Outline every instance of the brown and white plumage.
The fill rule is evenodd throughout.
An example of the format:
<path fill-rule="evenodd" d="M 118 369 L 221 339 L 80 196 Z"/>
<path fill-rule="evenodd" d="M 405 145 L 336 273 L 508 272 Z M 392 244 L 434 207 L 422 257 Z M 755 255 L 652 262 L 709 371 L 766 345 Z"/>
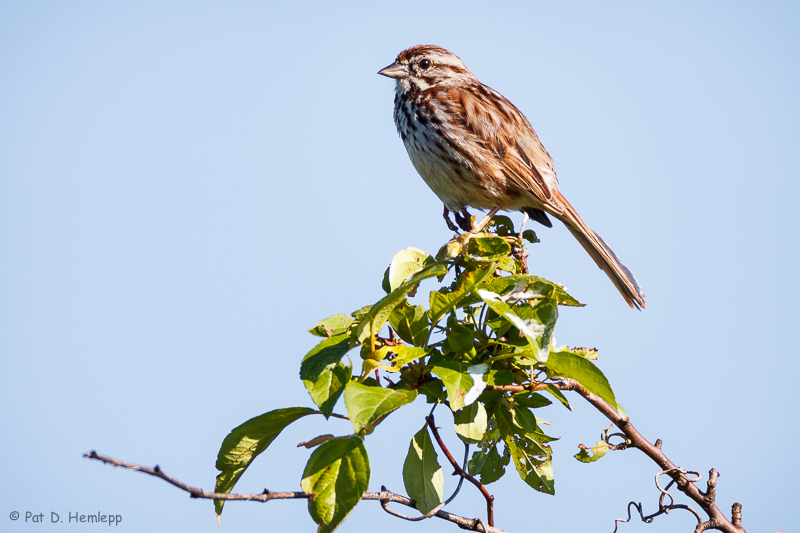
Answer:
<path fill-rule="evenodd" d="M 645 308 L 645 296 L 636 279 L 603 240 L 590 229 L 560 192 L 552 160 L 528 121 L 518 109 L 500 94 L 478 81 L 457 56 L 438 46 L 420 45 L 402 51 L 394 63 L 378 72 L 396 80 L 394 120 L 414 167 L 443 203 L 446 211 L 452 211 L 462 226 L 468 219 L 466 207 L 493 210 L 518 210 L 526 213 L 535 220 L 551 228 L 547 213 L 562 221 L 598 265 L 608 276 L 631 307 Z"/>

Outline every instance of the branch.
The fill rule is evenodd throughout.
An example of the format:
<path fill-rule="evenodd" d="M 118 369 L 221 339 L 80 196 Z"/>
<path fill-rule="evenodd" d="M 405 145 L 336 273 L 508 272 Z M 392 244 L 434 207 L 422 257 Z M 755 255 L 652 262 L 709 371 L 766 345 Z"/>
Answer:
<path fill-rule="evenodd" d="M 294 499 L 307 499 L 313 495 L 301 491 L 275 492 L 265 489 L 261 494 L 236 494 L 208 492 L 202 489 L 190 486 L 164 473 L 158 465 L 151 468 L 101 455 L 94 450 L 83 454 L 84 458 L 97 460 L 107 464 L 145 473 L 163 480 L 190 494 L 191 498 L 233 501 L 247 501 L 266 502 L 271 500 Z M 480 519 L 470 519 L 440 510 L 432 516 L 454 523 L 462 529 L 485 533 L 506 533 L 505 531 L 487 525 Z M 386 507 L 388 503 L 398 503 L 416 510 L 416 505 L 414 501 L 404 496 L 388 491 L 384 486 L 380 492 L 365 492 L 360 499 L 379 501 L 384 509 L 391 514 L 396 514 Z"/>
<path fill-rule="evenodd" d="M 444 443 L 435 424 L 432 413 L 426 419 L 426 420 L 433 433 L 434 437 L 448 460 L 461 478 L 466 479 L 471 483 L 477 487 L 486 500 L 487 504 L 487 519 L 489 526 L 494 526 L 494 522 L 493 503 L 494 497 L 488 493 L 487 488 L 462 468 L 454 458 Z"/>
<path fill-rule="evenodd" d="M 709 517 L 708 521 L 699 523 L 695 531 L 697 533 L 710 529 L 715 529 L 728 533 L 746 533 L 741 524 L 741 506 L 738 502 L 733 505 L 732 523 L 715 504 L 716 484 L 719 475 L 714 469 L 710 470 L 706 493 L 702 492 L 694 483 L 700 479 L 690 479 L 685 475 L 689 472 L 676 466 L 661 450 L 660 440 L 654 445 L 647 441 L 631 423 L 627 416 L 623 416 L 607 402 L 598 396 L 588 391 L 572 378 L 560 378 L 560 382 L 553 383 L 558 389 L 574 391 L 585 399 L 622 431 L 632 447 L 636 447 L 648 456 L 662 469 L 662 473 L 670 476 L 679 489 L 702 508 Z M 533 383 L 529 385 L 487 386 L 485 390 L 520 392 L 528 390 L 541 390 L 547 386 L 542 383 Z"/>

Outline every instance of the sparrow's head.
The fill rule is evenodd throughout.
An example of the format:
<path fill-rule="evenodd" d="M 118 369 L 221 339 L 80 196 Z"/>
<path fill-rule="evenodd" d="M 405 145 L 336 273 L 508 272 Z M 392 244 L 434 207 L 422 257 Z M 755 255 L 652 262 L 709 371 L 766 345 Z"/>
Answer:
<path fill-rule="evenodd" d="M 417 45 L 401 52 L 397 57 L 395 62 L 377 73 L 397 80 L 398 90 L 406 90 L 413 87 L 421 90 L 448 81 L 474 77 L 457 56 L 440 47 L 432 45 Z"/>

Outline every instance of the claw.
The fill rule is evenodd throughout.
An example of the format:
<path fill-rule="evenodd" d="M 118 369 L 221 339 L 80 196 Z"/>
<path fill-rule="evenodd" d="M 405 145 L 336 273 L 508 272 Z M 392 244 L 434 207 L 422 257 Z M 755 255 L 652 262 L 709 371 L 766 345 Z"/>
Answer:
<path fill-rule="evenodd" d="M 472 217 L 469 213 L 465 207 L 460 213 L 455 213 L 455 217 L 456 221 L 459 226 L 463 231 L 468 232 L 472 230 Z"/>
<path fill-rule="evenodd" d="M 458 228 L 454 225 L 450 218 L 450 212 L 446 206 L 444 207 L 443 216 L 444 218 L 448 227 L 451 231 L 458 232 Z M 455 216 L 457 221 L 459 216 L 456 212 Z"/>

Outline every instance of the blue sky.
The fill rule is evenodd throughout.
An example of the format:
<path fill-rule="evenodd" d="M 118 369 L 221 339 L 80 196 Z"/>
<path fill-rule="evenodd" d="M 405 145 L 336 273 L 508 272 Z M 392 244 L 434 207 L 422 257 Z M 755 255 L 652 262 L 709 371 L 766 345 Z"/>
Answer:
<path fill-rule="evenodd" d="M 188 483 L 212 489 L 217 449 L 231 427 L 273 408 L 312 404 L 297 376 L 300 360 L 316 340 L 305 331 L 321 318 L 375 302 L 381 295 L 381 276 L 395 252 L 411 245 L 434 253 L 450 235 L 441 218 L 441 204 L 413 170 L 392 123 L 393 82 L 375 74 L 407 46 L 430 42 L 453 50 L 480 79 L 513 101 L 528 117 L 554 159 L 564 195 L 635 273 L 649 297 L 646 311 L 632 312 L 564 227 L 534 228 L 543 242 L 530 248 L 531 271 L 563 284 L 588 307 L 563 310 L 556 334 L 559 343 L 599 348 L 604 370 L 635 424 L 650 441 L 661 438 L 668 457 L 688 470 L 719 469 L 718 503 L 725 510 L 740 500 L 748 531 L 788 530 L 797 523 L 790 497 L 798 482 L 792 447 L 798 441 L 795 338 L 798 294 L 798 175 L 800 171 L 800 8 L 792 2 L 612 2 L 477 3 L 473 2 L 334 3 L 204 2 L 0 2 L 0 352 L 5 370 L 0 377 L 2 512 L 101 512 L 121 514 L 126 531 L 214 531 L 213 504 L 192 500 L 160 481 L 81 459 L 87 449 L 162 468 Z M 545 413 L 562 439 L 555 444 L 556 497 L 534 493 L 513 474 L 490 487 L 497 500 L 497 526 L 505 530 L 610 531 L 630 499 L 656 506 L 655 465 L 634 451 L 620 452 L 588 466 L 571 459 L 579 443 L 593 444 L 607 421 L 575 397 L 573 414 L 554 406 Z M 241 479 L 237 491 L 296 490 L 308 452 L 294 445 L 321 433 L 346 433 L 348 423 L 306 420 L 287 430 Z M 373 461 L 372 489 L 402 490 L 401 470 L 410 437 L 423 425 L 424 404 L 388 419 L 366 442 Z M 303 501 L 226 505 L 222 531 L 282 528 L 313 532 Z M 344 524 L 341 531 L 456 531 L 443 521 L 407 525 L 365 501 Z M 691 531 L 693 517 L 676 512 L 649 525 L 625 525 L 623 531 Z M 467 488 L 451 511 L 473 517 L 484 504 Z M 3 530 L 26 531 L 35 526 L 17 521 Z"/>

